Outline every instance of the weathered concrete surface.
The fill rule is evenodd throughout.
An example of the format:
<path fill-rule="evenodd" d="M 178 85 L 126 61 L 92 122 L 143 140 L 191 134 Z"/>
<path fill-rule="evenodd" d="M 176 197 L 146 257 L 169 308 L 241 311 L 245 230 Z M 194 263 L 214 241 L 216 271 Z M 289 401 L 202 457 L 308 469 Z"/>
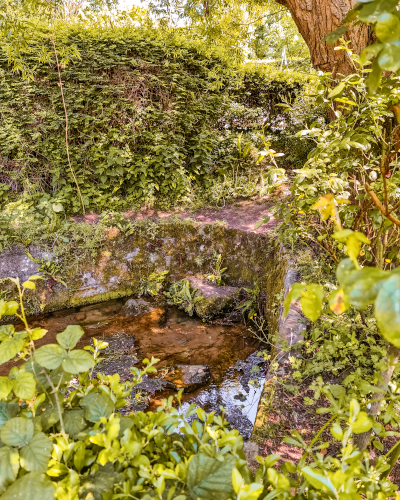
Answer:
<path fill-rule="evenodd" d="M 239 298 L 240 288 L 229 286 L 218 286 L 206 280 L 202 280 L 194 277 L 189 277 L 188 279 L 192 288 L 197 289 L 196 295 L 204 298 L 196 304 L 196 312 L 199 317 L 204 318 L 210 318 L 222 312 L 233 308 L 235 304 L 234 301 L 234 297 Z"/>
<path fill-rule="evenodd" d="M 223 256 L 223 264 L 229 275 L 226 283 L 231 286 L 252 286 L 257 282 L 262 289 L 266 291 L 270 332 L 276 332 L 278 325 L 279 309 L 275 304 L 275 295 L 281 291 L 287 266 L 284 252 L 275 246 L 267 234 L 258 234 L 237 229 L 231 229 L 220 223 L 203 224 L 190 220 L 167 220 L 152 221 L 152 235 L 145 228 L 127 237 L 116 228 L 110 228 L 107 235 L 94 260 L 88 259 L 71 268 L 66 261 L 58 260 L 60 267 L 68 270 L 60 273 L 67 286 L 51 281 L 36 281 L 37 289 L 27 291 L 26 295 L 29 300 L 28 312 L 32 314 L 43 310 L 48 312 L 70 307 L 92 304 L 137 293 L 140 279 L 154 271 L 160 272 L 168 269 L 170 283 L 187 277 L 209 273 L 213 250 Z M 22 282 L 32 274 L 37 274 L 39 265 L 31 261 L 25 253 L 25 247 L 15 245 L 12 249 L 0 255 L 0 278 L 18 276 Z M 41 249 L 32 246 L 28 249 L 35 258 L 58 259 Z M 0 287 L 11 289 L 11 296 L 16 294 L 10 283 L 2 283 Z"/>

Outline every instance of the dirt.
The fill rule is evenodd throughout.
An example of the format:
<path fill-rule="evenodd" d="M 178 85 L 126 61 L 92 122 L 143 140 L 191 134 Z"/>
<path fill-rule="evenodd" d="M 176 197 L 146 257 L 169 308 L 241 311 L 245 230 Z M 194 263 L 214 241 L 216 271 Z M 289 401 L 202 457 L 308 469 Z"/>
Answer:
<path fill-rule="evenodd" d="M 229 228 L 242 230 L 247 232 L 264 233 L 272 230 L 276 224 L 276 220 L 270 212 L 275 202 L 268 198 L 258 198 L 251 200 L 242 200 L 224 207 L 218 208 L 204 208 L 194 212 L 184 211 L 162 211 L 155 209 L 143 209 L 139 211 L 129 211 L 124 214 L 125 218 L 133 220 L 162 219 L 167 219 L 173 216 L 177 216 L 182 219 L 189 217 L 201 223 L 208 224 L 218 221 L 225 221 Z M 99 217 L 97 213 L 87 213 L 84 218 L 80 215 L 73 218 L 77 221 L 84 221 L 90 224 L 94 224 L 98 221 Z M 272 218 L 268 223 L 262 226 L 257 230 L 253 229 L 255 224 L 263 215 L 268 215 Z"/>

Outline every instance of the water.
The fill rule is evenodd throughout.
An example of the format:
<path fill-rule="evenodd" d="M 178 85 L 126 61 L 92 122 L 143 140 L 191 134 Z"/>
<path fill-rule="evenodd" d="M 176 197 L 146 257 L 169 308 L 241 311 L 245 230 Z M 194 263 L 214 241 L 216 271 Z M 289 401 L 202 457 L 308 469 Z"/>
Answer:
<path fill-rule="evenodd" d="M 191 392 L 183 392 L 183 411 L 193 402 L 207 411 L 219 411 L 220 405 L 227 409 L 227 420 L 245 436 L 249 437 L 256 417 L 258 402 L 261 394 L 264 371 L 263 358 L 257 357 L 256 352 L 261 348 L 243 324 L 225 325 L 204 323 L 175 308 L 168 307 L 163 299 L 146 299 L 145 312 L 132 316 L 132 312 L 126 309 L 126 298 L 30 318 L 30 327 L 40 326 L 49 330 L 44 338 L 35 343 L 36 347 L 56 341 L 55 336 L 69 324 L 80 324 L 85 333 L 76 348 L 82 348 L 92 342 L 93 337 L 107 341 L 109 346 L 104 352 L 104 359 L 98 370 L 108 374 L 119 373 L 122 381 L 130 378 L 130 366 L 140 366 L 140 360 L 153 356 L 159 359 L 157 379 L 146 379 L 133 396 L 127 411 L 134 409 L 155 409 L 165 397 L 177 392 L 169 381 L 175 365 L 208 365 L 210 374 L 206 383 Z M 6 374 L 11 366 L 10 362 L 0 367 L 0 375 Z"/>

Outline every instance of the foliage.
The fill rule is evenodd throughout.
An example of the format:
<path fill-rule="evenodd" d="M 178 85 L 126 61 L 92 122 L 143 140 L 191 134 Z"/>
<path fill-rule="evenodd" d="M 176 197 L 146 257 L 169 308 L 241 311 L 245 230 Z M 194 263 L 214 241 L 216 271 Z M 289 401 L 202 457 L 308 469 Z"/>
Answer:
<path fill-rule="evenodd" d="M 198 288 L 191 289 L 190 283 L 188 279 L 183 279 L 171 285 L 171 286 L 168 292 L 164 292 L 164 295 L 168 298 L 167 303 L 170 305 L 176 305 L 180 308 L 185 310 L 190 316 L 193 316 L 195 309 L 196 304 L 202 300 L 203 300 L 203 297 L 197 293 Z"/>
<path fill-rule="evenodd" d="M 131 368 L 133 380 L 120 383 L 118 374 L 107 376 L 100 373 L 94 378 L 90 375 L 107 343 L 96 340 L 84 350 L 75 349 L 84 331 L 79 326 L 71 325 L 57 335 L 57 344 L 47 344 L 35 350 L 35 341 L 46 335 L 46 330 L 39 328 L 30 329 L 26 320 L 23 299 L 39 278 L 33 275 L 21 286 L 18 279 L 12 279 L 19 291 L 19 302 L 1 301 L 0 315 L 18 314 L 26 329 L 17 333 L 12 325 L 1 326 L 0 350 L 1 364 L 18 356 L 24 360 L 23 366 L 12 368 L 8 376 L 0 378 L 0 423 L 1 449 L 0 492 L 2 500 L 21 498 L 28 500 L 78 498 L 112 499 L 145 498 L 176 499 L 199 498 L 206 500 L 216 498 L 250 500 L 279 498 L 334 499 L 391 498 L 397 487 L 386 478 L 398 453 L 396 446 L 372 466 L 351 442 L 351 437 L 371 428 L 373 424 L 355 399 L 344 405 L 343 394 L 337 396 L 320 381 L 315 388 L 316 396 L 323 391 L 331 406 L 320 410 L 332 415 L 308 445 L 296 430 L 284 441 L 302 450 L 302 456 L 297 464 L 286 462 L 277 467 L 278 455 L 257 458 L 260 465 L 254 476 L 246 465 L 242 439 L 237 430 L 229 430 L 223 415 L 207 414 L 192 404 L 183 416 L 173 406 L 173 396 L 166 400 L 157 412 L 137 412 L 123 417 L 117 410 L 124 406 L 126 398 L 145 374 L 153 373 L 156 360 L 144 360 L 145 369 Z M 321 433 L 329 428 L 334 439 L 340 442 L 341 451 L 335 458 L 321 453 L 329 444 L 321 441 Z"/>
<path fill-rule="evenodd" d="M 190 202 L 194 188 L 208 189 L 214 180 L 241 175 L 250 163 L 256 166 L 252 156 L 243 159 L 237 151 L 237 135 L 261 128 L 267 116 L 273 124 L 283 115 L 277 106 L 283 96 L 296 95 L 309 76 L 276 71 L 271 68 L 228 67 L 225 61 L 216 55 L 206 55 L 195 41 L 185 40 L 178 30 L 164 33 L 148 28 L 121 27 L 113 29 L 84 27 L 76 25 L 55 26 L 59 47 L 75 47 L 80 55 L 62 69 L 63 90 L 69 117 L 69 155 L 87 209 L 138 207 L 144 202 L 151 204 L 160 197 L 167 203 L 182 201 Z M 34 205 L 46 194 L 51 194 L 50 207 L 62 205 L 64 211 L 79 211 L 79 205 L 71 172 L 66 166 L 65 144 L 59 139 L 65 128 L 64 112 L 57 82 L 58 76 L 52 61 L 37 62 L 37 53 L 42 46 L 49 50 L 48 35 L 36 35 L 24 55 L 27 64 L 36 64 L 35 80 L 23 81 L 8 66 L 6 54 L 0 57 L 1 101 L 0 153 L 2 160 L 0 182 L 11 189 L 2 190 L 2 201 L 12 200 L 23 192 Z"/>
<path fill-rule="evenodd" d="M 212 268 L 213 273 L 211 274 L 206 276 L 206 280 L 207 280 L 218 285 L 219 286 L 221 286 L 225 284 L 222 278 L 223 278 L 223 274 L 225 273 L 224 278 L 228 277 L 228 274 L 226 273 L 225 272 L 227 268 L 221 268 L 222 262 L 222 256 L 223 255 L 219 254 L 216 259 L 215 268 Z"/>
<path fill-rule="evenodd" d="M 366 47 L 361 54 L 361 60 L 363 64 L 371 64 L 371 60 L 373 59 L 372 67 L 366 83 L 371 94 L 375 93 L 379 86 L 383 71 L 396 73 L 400 67 L 400 51 L 399 47 L 400 37 L 400 21 L 398 17 L 398 0 L 389 0 L 385 1 L 377 0 L 363 0 L 360 2 L 356 2 L 355 6 L 349 11 L 343 20 L 341 26 L 323 38 L 322 40 L 332 44 L 340 39 L 344 42 L 343 36 L 346 32 L 353 21 L 370 24 L 374 30 L 376 36 L 375 43 Z"/>
<path fill-rule="evenodd" d="M 150 295 L 155 296 L 162 290 L 166 275 L 170 272 L 167 270 L 160 272 L 153 272 L 146 276 L 141 278 L 138 287 L 138 292 L 139 296 L 144 295 Z"/>
<path fill-rule="evenodd" d="M 344 241 L 330 238 L 334 231 L 334 224 L 322 206 L 323 214 L 320 223 L 315 217 L 314 205 L 322 196 L 333 197 L 340 222 L 356 231 L 365 232 L 369 242 L 364 241 L 361 256 L 361 264 L 373 263 L 388 270 L 397 259 L 398 247 L 398 225 L 396 217 L 399 177 L 397 162 L 398 137 L 400 129 L 396 116 L 398 97 L 398 78 L 385 79 L 373 97 L 368 95 L 364 71 L 360 70 L 342 79 L 340 90 L 334 89 L 325 97 L 329 91 L 330 81 L 329 75 L 323 78 L 316 94 L 317 102 L 325 101 L 335 113 L 337 118 L 324 126 L 315 122 L 297 134 L 315 142 L 316 147 L 309 153 L 307 163 L 301 168 L 296 170 L 291 190 L 292 198 L 290 204 L 285 200 L 277 208 L 281 221 L 292 223 L 281 235 L 281 240 L 286 244 L 293 244 L 300 239 L 309 240 L 337 264 L 345 252 Z M 355 62 L 360 61 L 358 56 L 350 54 Z"/>

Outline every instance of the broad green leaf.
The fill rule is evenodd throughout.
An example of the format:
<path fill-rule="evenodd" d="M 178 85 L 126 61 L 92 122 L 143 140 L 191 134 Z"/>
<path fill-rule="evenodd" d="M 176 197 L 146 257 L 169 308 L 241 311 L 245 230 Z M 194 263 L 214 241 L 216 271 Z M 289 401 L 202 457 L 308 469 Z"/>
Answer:
<path fill-rule="evenodd" d="M 400 42 L 396 43 L 385 44 L 383 50 L 379 53 L 378 61 L 380 66 L 383 70 L 396 72 L 400 66 Z"/>
<path fill-rule="evenodd" d="M 37 340 L 42 338 L 47 332 L 47 330 L 40 328 L 35 328 L 31 330 L 30 338 L 33 340 Z"/>
<path fill-rule="evenodd" d="M 89 494 L 91 493 L 95 500 L 104 500 L 104 498 L 108 498 L 107 495 L 113 492 L 115 484 L 122 483 L 124 479 L 124 476 L 115 472 L 109 473 L 99 471 L 92 474 L 81 477 L 81 485 L 79 489 L 79 498 L 90 498 Z"/>
<path fill-rule="evenodd" d="M 6 304 L 6 309 L 4 313 L 6 315 L 14 315 L 17 311 L 19 307 L 19 306 L 18 302 L 14 301 L 8 301 Z"/>
<path fill-rule="evenodd" d="M 375 316 L 380 330 L 385 339 L 397 347 L 400 347 L 400 275 L 395 274 L 385 281 L 378 294 L 375 304 Z"/>
<path fill-rule="evenodd" d="M 64 349 L 69 350 L 73 349 L 76 345 L 84 333 L 83 329 L 78 325 L 69 325 L 63 332 L 59 333 L 56 337 L 58 342 Z"/>
<path fill-rule="evenodd" d="M 352 306 L 359 310 L 364 310 L 368 305 L 373 304 L 380 290 L 384 285 L 385 281 L 390 277 L 390 273 L 376 268 L 364 267 L 363 269 L 355 271 L 349 276 L 343 289 L 347 300 L 349 301 Z"/>
<path fill-rule="evenodd" d="M 399 40 L 400 36 L 400 22 L 398 18 L 394 15 L 389 13 L 385 13 L 380 16 L 378 21 L 375 27 L 375 31 L 378 38 L 381 42 L 387 42 L 387 43 Z"/>
<path fill-rule="evenodd" d="M 334 498 L 337 498 L 337 492 L 329 477 L 323 475 L 322 471 L 318 469 L 309 467 L 308 466 L 303 468 L 301 472 L 310 484 L 315 488 L 334 495 Z"/>
<path fill-rule="evenodd" d="M 333 436 L 336 440 L 341 441 L 343 438 L 343 430 L 340 425 L 340 422 L 336 421 L 335 421 L 333 425 L 331 426 L 330 431 Z"/>
<path fill-rule="evenodd" d="M 0 365 L 9 361 L 15 357 L 24 347 L 25 343 L 23 336 L 17 334 L 16 336 L 8 339 L 2 342 L 0 346 Z"/>
<path fill-rule="evenodd" d="M 35 393 L 36 385 L 34 378 L 32 374 L 28 372 L 24 372 L 23 370 L 19 370 L 18 374 L 16 378 L 12 380 L 13 389 L 14 393 L 18 398 L 26 400 L 30 400 L 34 397 Z"/>
<path fill-rule="evenodd" d="M 0 450 L 0 495 L 4 492 L 7 487 L 14 482 L 18 473 L 19 467 L 19 455 L 18 451 L 12 448 L 6 447 L 2 447 Z"/>
<path fill-rule="evenodd" d="M 54 500 L 55 496 L 55 487 L 46 474 L 32 472 L 27 474 L 15 481 L 5 493 L 1 496 L 1 500 Z"/>
<path fill-rule="evenodd" d="M 374 60 L 372 67 L 372 70 L 365 82 L 369 90 L 369 95 L 371 95 L 375 94 L 379 86 L 380 81 L 382 73 L 382 70 L 379 64 L 379 57 Z"/>
<path fill-rule="evenodd" d="M 240 492 L 239 496 L 239 500 L 257 500 L 260 496 L 264 489 L 263 485 L 256 483 L 251 483 L 253 484 L 248 484 L 244 486 Z"/>
<path fill-rule="evenodd" d="M 341 261 L 337 267 L 336 272 L 337 279 L 341 286 L 344 286 L 351 275 L 356 269 L 354 262 L 350 259 L 345 259 Z"/>
<path fill-rule="evenodd" d="M 375 57 L 382 49 L 384 45 L 379 43 L 375 43 L 377 44 L 370 45 L 365 48 L 362 52 L 360 56 L 361 64 L 363 65 L 368 61 L 369 61 Z"/>
<path fill-rule="evenodd" d="M 297 300 L 300 298 L 305 286 L 304 284 L 300 283 L 293 283 L 292 287 L 290 291 L 287 295 L 284 302 L 284 315 L 286 316 L 289 310 L 290 306 L 292 302 Z"/>
<path fill-rule="evenodd" d="M 330 44 L 333 44 L 340 39 L 349 28 L 350 27 L 348 25 L 344 25 L 331 32 L 322 39 L 321 42 L 326 42 Z"/>
<path fill-rule="evenodd" d="M 20 450 L 21 464 L 27 471 L 40 472 L 44 472 L 47 468 L 48 462 L 49 462 L 52 449 L 52 443 L 48 437 L 42 432 L 37 434 Z"/>
<path fill-rule="evenodd" d="M 5 399 L 9 394 L 13 388 L 13 384 L 12 383 L 9 379 L 8 377 L 0 377 L 0 399 Z"/>
<path fill-rule="evenodd" d="M 66 357 L 67 353 L 60 345 L 54 344 L 50 344 L 43 346 L 36 350 L 34 356 L 36 362 L 42 367 L 52 370 L 58 368 Z"/>
<path fill-rule="evenodd" d="M 235 466 L 236 460 L 232 457 L 225 456 L 224 462 L 221 462 L 214 458 L 200 454 L 195 456 L 190 462 L 187 477 L 187 483 L 190 494 L 193 500 L 197 500 L 199 498 L 203 498 L 211 500 L 227 500 L 230 498 L 234 498 L 234 494 L 232 482 L 232 471 Z"/>
<path fill-rule="evenodd" d="M 328 95 L 329 100 L 330 99 L 340 94 L 345 88 L 346 84 L 344 82 L 340 82 Z"/>
<path fill-rule="evenodd" d="M 84 411 L 80 409 L 78 410 L 69 410 L 65 412 L 63 417 L 64 421 L 64 426 L 66 433 L 70 435 L 74 439 L 77 434 L 82 431 L 87 427 L 87 423 L 84 417 Z"/>
<path fill-rule="evenodd" d="M 24 288 L 29 289 L 35 289 L 36 287 L 35 283 L 32 282 L 28 280 L 29 281 L 26 281 L 22 284 Z"/>
<path fill-rule="evenodd" d="M 238 494 L 244 483 L 244 480 L 239 471 L 235 468 L 233 468 L 232 471 L 232 482 L 233 488 L 236 494 Z"/>
<path fill-rule="evenodd" d="M 0 431 L 0 438 L 6 445 L 19 447 L 25 445 L 32 439 L 34 431 L 34 426 L 33 422 L 29 419 L 20 417 L 16 417 L 7 421 L 3 426 Z"/>
<path fill-rule="evenodd" d="M 302 293 L 301 298 L 301 304 L 304 315 L 312 321 L 316 321 L 320 317 L 322 310 L 323 296 L 323 289 L 321 285 L 314 284 L 310 284 L 305 287 Z"/>
<path fill-rule="evenodd" d="M 20 408 L 18 404 L 12 403 L 8 403 L 4 401 L 0 401 L 0 428 L 9 420 L 17 416 L 20 411 Z"/>
<path fill-rule="evenodd" d="M 361 411 L 358 415 L 354 423 L 352 428 L 354 433 L 358 434 L 369 431 L 372 427 L 373 423 L 370 419 L 367 413 L 363 411 Z"/>
<path fill-rule="evenodd" d="M 15 328 L 14 325 L 1 325 L 0 328 L 0 340 L 2 341 L 7 339 L 8 338 L 13 336 L 15 332 Z M 4 338 L 1 337 L 4 335 Z"/>
<path fill-rule="evenodd" d="M 376 0 L 366 4 L 359 12 L 359 19 L 364 22 L 370 23 L 374 23 L 378 22 L 381 15 L 390 12 L 394 11 L 398 3 L 398 0 Z"/>
<path fill-rule="evenodd" d="M 81 406 L 83 407 L 84 411 L 85 418 L 89 421 L 95 423 L 99 421 L 101 417 L 109 418 L 114 410 L 114 405 L 110 397 L 104 394 L 90 393 L 82 399 Z"/>
<path fill-rule="evenodd" d="M 65 371 L 72 374 L 76 374 L 81 373 L 87 371 L 95 366 L 94 360 L 92 356 L 88 351 L 80 350 L 75 350 L 68 353 L 66 358 L 62 361 L 62 366 Z"/>

